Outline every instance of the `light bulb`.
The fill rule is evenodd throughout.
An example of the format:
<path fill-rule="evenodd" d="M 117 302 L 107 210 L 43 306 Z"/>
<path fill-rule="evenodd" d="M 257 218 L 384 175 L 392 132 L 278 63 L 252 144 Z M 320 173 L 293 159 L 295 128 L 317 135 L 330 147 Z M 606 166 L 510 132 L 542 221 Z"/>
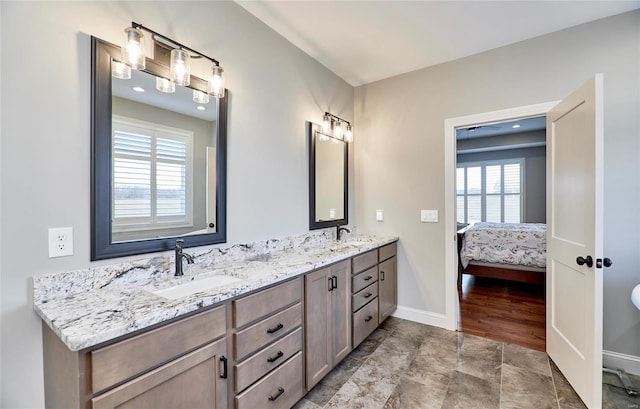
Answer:
<path fill-rule="evenodd" d="M 123 62 L 113 61 L 111 66 L 112 70 L 112 76 L 116 78 L 123 79 L 130 79 L 131 77 L 131 68 L 124 63 Z"/>
<path fill-rule="evenodd" d="M 193 90 L 193 101 L 200 104 L 206 104 L 210 102 L 209 96 L 207 93 L 197 90 Z"/>
<path fill-rule="evenodd" d="M 353 140 L 352 126 L 349 124 L 347 124 L 346 129 L 344 136 L 344 140 L 347 142 L 352 142 Z"/>
<path fill-rule="evenodd" d="M 182 86 L 188 86 L 190 83 L 190 76 L 191 71 L 190 64 L 190 57 L 187 51 L 180 49 L 174 49 L 171 51 L 170 70 L 170 75 L 172 80 L 174 84 Z"/>
<path fill-rule="evenodd" d="M 175 91 L 175 84 L 171 81 L 167 79 L 160 77 L 156 77 L 156 89 L 161 92 L 168 93 L 174 93 Z"/>
<path fill-rule="evenodd" d="M 222 74 L 224 70 L 219 66 L 214 65 L 212 68 L 212 76 L 209 82 L 209 94 L 217 98 L 223 98 L 225 94 L 224 80 L 223 79 Z"/>
<path fill-rule="evenodd" d="M 322 132 L 326 134 L 329 134 L 331 130 L 331 119 L 329 115 L 327 114 L 325 114 L 323 119 L 322 128 Z"/>
<path fill-rule="evenodd" d="M 337 120 L 335 125 L 334 127 L 333 136 L 338 139 L 342 139 L 343 135 L 343 130 L 341 121 Z"/>
<path fill-rule="evenodd" d="M 142 30 L 128 27 L 124 29 L 126 36 L 125 44 L 121 49 L 123 62 L 133 69 L 140 70 L 144 70 L 146 65 L 143 40 L 144 36 Z"/>

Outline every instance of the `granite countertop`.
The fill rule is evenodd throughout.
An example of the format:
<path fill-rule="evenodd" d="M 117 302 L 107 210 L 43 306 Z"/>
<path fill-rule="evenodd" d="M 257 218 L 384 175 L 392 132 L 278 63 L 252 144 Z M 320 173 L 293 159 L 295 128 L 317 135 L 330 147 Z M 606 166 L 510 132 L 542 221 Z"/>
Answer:
<path fill-rule="evenodd" d="M 78 351 L 218 303 L 293 277 L 304 274 L 321 267 L 398 240 L 395 236 L 352 235 L 339 243 L 332 239 L 332 233 L 326 230 L 293 237 L 216 248 L 201 252 L 185 250 L 194 257 L 195 263 L 191 265 L 184 264 L 184 276 L 175 278 L 173 257 L 163 256 L 123 263 L 75 271 L 41 275 L 33 278 L 34 300 L 34 310 L 72 351 Z M 226 275 L 240 279 L 235 282 L 173 300 L 154 294 L 154 291 L 217 275 Z"/>

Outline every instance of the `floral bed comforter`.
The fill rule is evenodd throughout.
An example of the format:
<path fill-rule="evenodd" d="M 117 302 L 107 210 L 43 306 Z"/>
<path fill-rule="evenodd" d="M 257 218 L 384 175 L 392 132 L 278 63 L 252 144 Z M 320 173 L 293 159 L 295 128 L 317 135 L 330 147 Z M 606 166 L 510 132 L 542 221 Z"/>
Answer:
<path fill-rule="evenodd" d="M 461 253 L 461 259 L 465 269 L 471 260 L 492 263 L 498 263 L 546 268 L 546 224 L 538 223 L 482 223 L 474 224 L 466 230 Z"/>

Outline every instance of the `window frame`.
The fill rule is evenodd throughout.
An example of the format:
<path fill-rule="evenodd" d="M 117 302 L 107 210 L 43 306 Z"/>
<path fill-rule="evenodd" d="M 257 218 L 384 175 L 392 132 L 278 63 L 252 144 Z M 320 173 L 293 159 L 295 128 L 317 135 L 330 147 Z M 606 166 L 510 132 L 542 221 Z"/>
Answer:
<path fill-rule="evenodd" d="M 512 193 L 505 193 L 504 188 L 504 165 L 518 164 L 520 167 L 520 223 L 524 223 L 526 212 L 525 199 L 526 195 L 525 176 L 526 159 L 523 157 L 519 158 L 500 159 L 479 161 L 459 162 L 456 165 L 456 176 L 454 182 L 456 199 L 454 204 L 456 208 L 455 212 L 457 223 L 469 223 L 468 206 L 468 196 L 480 196 L 480 204 L 481 222 L 487 221 L 487 211 L 486 200 L 487 196 L 500 196 L 500 223 L 505 223 L 505 196 L 516 195 Z M 495 193 L 487 193 L 486 182 L 486 168 L 492 166 L 500 165 L 500 173 L 501 191 L 499 194 Z M 468 194 L 468 168 L 473 168 L 476 167 L 481 167 L 481 194 Z M 458 169 L 464 169 L 464 181 L 463 194 L 458 193 L 457 178 Z M 464 222 L 458 219 L 458 197 L 464 197 Z"/>

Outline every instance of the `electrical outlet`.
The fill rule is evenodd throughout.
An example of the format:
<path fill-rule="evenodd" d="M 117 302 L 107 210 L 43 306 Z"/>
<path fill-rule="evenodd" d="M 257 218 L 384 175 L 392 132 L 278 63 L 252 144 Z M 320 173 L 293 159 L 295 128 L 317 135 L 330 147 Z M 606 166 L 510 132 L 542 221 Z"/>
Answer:
<path fill-rule="evenodd" d="M 73 229 L 69 226 L 64 228 L 48 228 L 48 236 L 49 258 L 59 257 L 73 255 Z"/>

